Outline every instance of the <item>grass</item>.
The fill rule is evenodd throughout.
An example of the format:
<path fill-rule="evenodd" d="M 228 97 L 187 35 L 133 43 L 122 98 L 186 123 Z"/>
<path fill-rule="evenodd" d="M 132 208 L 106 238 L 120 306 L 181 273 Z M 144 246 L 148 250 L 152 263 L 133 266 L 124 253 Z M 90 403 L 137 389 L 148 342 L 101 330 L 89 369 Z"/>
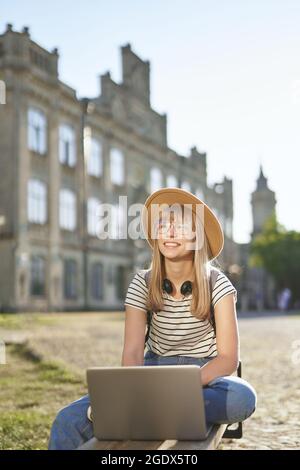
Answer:
<path fill-rule="evenodd" d="M 15 330 L 30 329 L 34 327 L 56 325 L 59 321 L 59 317 L 56 315 L 42 315 L 38 313 L 28 313 L 22 314 L 8 313 L 0 314 L 0 328 L 11 330 Z"/>
<path fill-rule="evenodd" d="M 26 345 L 7 345 L 7 364 L 0 366 L 0 449 L 33 449 L 47 449 L 48 442 L 51 425 L 58 410 L 72 401 L 87 393 L 84 381 L 66 368 L 63 364 L 56 361 L 45 361 L 37 355 Z"/>

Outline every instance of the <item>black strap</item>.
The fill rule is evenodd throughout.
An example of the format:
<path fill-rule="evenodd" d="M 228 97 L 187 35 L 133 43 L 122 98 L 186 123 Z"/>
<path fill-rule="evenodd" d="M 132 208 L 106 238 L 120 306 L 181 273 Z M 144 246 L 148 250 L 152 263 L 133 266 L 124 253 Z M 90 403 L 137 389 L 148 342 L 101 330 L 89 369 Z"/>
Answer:
<path fill-rule="evenodd" d="M 211 299 L 210 308 L 210 316 L 209 320 L 211 323 L 213 327 L 215 335 L 216 335 L 216 328 L 214 312 L 214 308 Z M 212 297 L 213 286 L 212 285 L 212 275 L 210 275 L 210 277 L 209 281 L 211 297 Z"/>
<path fill-rule="evenodd" d="M 152 312 L 151 310 L 147 310 L 147 330 L 145 338 L 145 346 L 146 344 L 149 336 L 151 320 L 152 316 Z M 216 329 L 214 312 L 214 308 L 211 301 L 210 308 L 210 316 L 209 320 L 213 327 L 215 335 L 216 333 Z M 211 274 L 210 276 L 209 283 L 211 295 L 212 295 L 213 287 L 213 275 Z M 145 272 L 145 280 L 148 287 L 148 285 L 150 271 Z"/>

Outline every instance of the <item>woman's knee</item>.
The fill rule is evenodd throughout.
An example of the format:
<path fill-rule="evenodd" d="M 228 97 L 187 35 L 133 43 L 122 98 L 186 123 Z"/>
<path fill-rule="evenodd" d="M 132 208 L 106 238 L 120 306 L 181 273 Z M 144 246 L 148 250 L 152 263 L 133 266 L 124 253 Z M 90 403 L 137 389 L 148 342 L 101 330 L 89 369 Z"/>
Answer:
<path fill-rule="evenodd" d="M 90 403 L 88 395 L 86 395 L 62 408 L 58 411 L 53 424 L 60 427 L 70 426 L 75 426 L 79 423 L 85 423 L 87 420 L 87 410 Z"/>
<path fill-rule="evenodd" d="M 48 447 L 49 450 L 58 450 L 63 449 L 67 450 L 75 449 L 84 442 L 92 437 L 93 433 L 93 427 L 87 416 L 87 410 L 90 403 L 88 395 L 87 395 L 59 410 L 52 425 Z"/>
<path fill-rule="evenodd" d="M 252 385 L 242 378 L 234 377 L 232 381 L 230 381 L 229 392 L 227 404 L 227 408 L 228 416 L 231 422 L 235 422 L 242 421 L 250 417 L 254 412 L 256 408 L 257 404 L 257 395 L 255 390 Z"/>
<path fill-rule="evenodd" d="M 213 388 L 221 390 L 226 393 L 226 409 L 227 419 L 229 423 L 239 422 L 245 420 L 253 414 L 257 405 L 257 395 L 255 390 L 252 385 L 245 380 L 241 378 L 233 376 L 216 378 L 211 384 Z"/>

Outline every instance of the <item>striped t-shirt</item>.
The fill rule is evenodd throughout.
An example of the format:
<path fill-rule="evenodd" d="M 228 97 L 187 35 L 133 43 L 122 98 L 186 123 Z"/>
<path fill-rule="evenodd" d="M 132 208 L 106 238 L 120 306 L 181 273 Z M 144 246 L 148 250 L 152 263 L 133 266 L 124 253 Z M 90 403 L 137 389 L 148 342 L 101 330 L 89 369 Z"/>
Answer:
<path fill-rule="evenodd" d="M 192 293 L 187 296 L 183 299 L 176 299 L 163 290 L 164 308 L 162 311 L 152 313 L 151 323 L 148 340 L 146 345 L 148 349 L 161 356 L 170 356 L 211 357 L 217 356 L 217 348 L 214 330 L 209 320 L 199 320 L 190 313 L 190 309 Z M 130 305 L 147 312 L 146 303 L 148 288 L 144 277 L 146 270 L 139 270 L 134 276 L 128 288 L 125 300 L 124 305 Z M 214 306 L 226 295 L 230 293 L 234 293 L 235 303 L 237 300 L 237 291 L 229 279 L 223 272 L 219 271 L 212 294 L 212 305 Z"/>

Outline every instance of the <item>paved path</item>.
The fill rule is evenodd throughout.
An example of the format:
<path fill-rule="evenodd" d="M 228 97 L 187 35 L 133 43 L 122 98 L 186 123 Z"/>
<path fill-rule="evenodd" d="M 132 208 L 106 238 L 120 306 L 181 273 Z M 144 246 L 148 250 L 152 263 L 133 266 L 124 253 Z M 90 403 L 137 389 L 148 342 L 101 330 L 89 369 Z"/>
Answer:
<path fill-rule="evenodd" d="M 269 312 L 260 316 L 256 314 L 247 313 L 239 316 L 239 324 L 241 340 L 241 357 L 243 364 L 243 377 L 255 387 L 258 395 L 258 406 L 255 414 L 244 423 L 244 438 L 236 441 L 222 440 L 221 449 L 300 449 L 300 315 L 288 315 Z M 62 359 L 72 368 L 85 376 L 85 367 L 100 365 L 120 365 L 123 341 L 123 327 L 124 313 L 108 313 L 98 314 L 91 313 L 81 314 L 69 314 L 52 315 L 53 322 L 48 325 L 40 325 L 26 330 L 8 332 L 0 329 L 0 338 L 8 338 L 12 334 L 16 340 L 18 335 L 24 339 L 24 335 L 30 338 L 30 344 L 38 353 L 54 359 Z"/>

